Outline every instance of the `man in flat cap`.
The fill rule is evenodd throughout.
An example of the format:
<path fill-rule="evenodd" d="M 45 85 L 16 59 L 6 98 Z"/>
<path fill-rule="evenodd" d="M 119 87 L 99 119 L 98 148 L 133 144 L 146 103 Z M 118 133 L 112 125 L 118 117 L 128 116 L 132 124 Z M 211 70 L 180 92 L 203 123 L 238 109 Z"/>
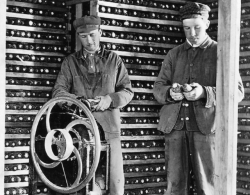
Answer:
<path fill-rule="evenodd" d="M 106 141 L 110 144 L 110 195 L 123 195 L 124 191 L 124 181 L 123 162 L 120 138 L 120 113 L 119 109 L 127 104 L 132 100 L 133 94 L 130 80 L 124 64 L 121 58 L 116 53 L 107 50 L 100 45 L 100 39 L 102 32 L 100 28 L 101 19 L 96 16 L 85 16 L 74 21 L 73 25 L 82 44 L 82 49 L 66 57 L 63 62 L 54 87 L 53 90 L 52 97 L 68 96 L 79 99 L 95 99 L 99 101 L 93 113 L 94 117 L 103 129 Z"/>
<path fill-rule="evenodd" d="M 158 129 L 165 133 L 165 159 L 167 174 L 167 186 L 166 195 L 189 195 L 190 170 L 193 169 L 198 195 L 217 195 L 214 191 L 214 178 L 215 148 L 215 132 L 216 126 L 215 121 L 216 99 L 216 77 L 217 55 L 217 43 L 210 38 L 206 32 L 210 23 L 209 19 L 208 21 L 210 8 L 206 5 L 193 2 L 185 5 L 180 10 L 180 15 L 184 31 L 186 38 L 186 42 L 176 47 L 169 51 L 164 60 L 158 77 L 155 82 L 153 92 L 155 97 L 159 103 L 163 104 L 160 114 L 160 120 L 158 125 Z M 238 101 L 242 101 L 244 94 L 244 89 L 239 75 L 238 84 Z"/>

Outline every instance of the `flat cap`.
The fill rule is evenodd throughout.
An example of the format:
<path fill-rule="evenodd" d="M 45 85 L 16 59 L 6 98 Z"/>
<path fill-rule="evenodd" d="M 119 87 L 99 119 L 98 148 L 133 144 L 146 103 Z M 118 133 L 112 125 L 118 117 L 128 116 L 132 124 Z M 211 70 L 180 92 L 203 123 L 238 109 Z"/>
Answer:
<path fill-rule="evenodd" d="M 93 30 L 98 29 L 101 23 L 101 21 L 100 17 L 96 16 L 92 16 L 92 15 L 90 16 L 86 16 L 79 18 L 76 19 L 73 23 L 73 25 L 77 33 L 88 33 Z"/>
<path fill-rule="evenodd" d="M 180 16 L 181 20 L 187 19 L 190 18 L 204 18 L 208 19 L 209 15 L 209 11 L 211 11 L 211 9 L 207 5 L 195 2 L 191 2 L 186 4 L 180 9 Z"/>

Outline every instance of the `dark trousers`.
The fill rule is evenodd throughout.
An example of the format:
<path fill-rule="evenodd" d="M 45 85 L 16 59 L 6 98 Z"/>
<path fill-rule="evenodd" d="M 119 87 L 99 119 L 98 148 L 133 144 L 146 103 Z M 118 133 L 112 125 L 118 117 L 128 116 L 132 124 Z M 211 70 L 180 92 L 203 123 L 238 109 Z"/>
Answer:
<path fill-rule="evenodd" d="M 189 187 L 189 171 L 191 166 L 192 166 L 194 173 L 196 183 L 197 193 L 199 195 L 214 195 L 214 172 L 215 150 L 215 134 L 207 135 L 202 134 L 199 132 L 194 132 L 183 130 L 178 131 L 174 130 L 169 134 L 165 134 L 165 159 L 167 174 L 167 180 L 168 186 L 165 195 L 188 195 Z"/>

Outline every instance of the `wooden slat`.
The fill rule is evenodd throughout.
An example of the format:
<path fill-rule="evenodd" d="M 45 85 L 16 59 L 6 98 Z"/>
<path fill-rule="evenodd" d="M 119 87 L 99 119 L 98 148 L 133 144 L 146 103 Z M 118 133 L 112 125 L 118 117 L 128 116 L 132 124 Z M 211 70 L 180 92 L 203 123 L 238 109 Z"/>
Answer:
<path fill-rule="evenodd" d="M 5 113 L 9 115 L 19 114 L 28 115 L 36 115 L 38 112 L 38 110 L 6 110 Z"/>
<path fill-rule="evenodd" d="M 241 118 L 250 118 L 250 113 L 238 113 L 238 117 Z"/>
<path fill-rule="evenodd" d="M 26 19 L 39 20 L 43 21 L 56 22 L 63 22 L 61 23 L 65 22 L 65 19 L 63 18 L 52 17 L 46 16 L 41 16 L 26 14 L 15 13 L 7 12 L 7 17 L 12 17 L 22 19 Z"/>
<path fill-rule="evenodd" d="M 133 92 L 144 93 L 153 93 L 153 90 L 152 89 L 140 88 L 133 88 Z"/>
<path fill-rule="evenodd" d="M 150 19 L 134 17 L 119 15 L 114 14 L 100 13 L 99 11 L 98 15 L 99 17 L 104 18 L 112 18 L 121 20 L 125 20 L 137 22 L 150 23 L 154 24 L 169 25 L 181 26 L 181 22 L 179 21 L 162 20 Z"/>
<path fill-rule="evenodd" d="M 164 148 L 159 147 L 156 147 L 152 148 L 122 148 L 122 152 L 125 153 L 125 152 L 127 153 L 131 152 L 129 153 L 135 153 L 140 152 L 138 153 L 143 152 L 155 152 L 164 151 Z"/>
<path fill-rule="evenodd" d="M 150 164 L 163 163 L 163 164 L 165 163 L 165 159 L 147 159 L 145 160 L 123 160 L 123 164 L 126 165 L 130 165 L 145 164 Z"/>
<path fill-rule="evenodd" d="M 33 123 L 31 122 L 5 122 L 5 126 L 8 127 L 31 127 Z"/>
<path fill-rule="evenodd" d="M 169 0 L 166 2 L 171 3 L 182 4 L 188 3 L 186 2 L 190 2 L 191 1 L 184 0 Z M 165 2 L 167 1 L 165 0 L 156 0 L 161 2 Z"/>
<path fill-rule="evenodd" d="M 19 89 L 26 90 L 39 90 L 44 91 L 42 90 L 48 91 L 52 90 L 52 87 L 40 86 L 32 86 L 16 85 L 6 85 L 6 89 L 10 89 L 21 90 Z"/>
<path fill-rule="evenodd" d="M 29 174 L 29 170 L 21 170 L 17 171 L 6 171 L 4 172 L 4 176 L 17 175 L 28 175 Z"/>
<path fill-rule="evenodd" d="M 129 9 L 142 11 L 151 12 L 160 13 L 171 14 L 178 15 L 179 13 L 178 11 L 167 9 L 157 8 L 142 6 L 132 5 L 119 3 L 115 3 L 106 1 L 99 1 L 99 5 L 108 7 L 112 7 L 125 9 Z"/>
<path fill-rule="evenodd" d="M 60 29 L 46 28 L 36 27 L 24 26 L 12 25 L 8 24 L 10 25 L 6 25 L 6 29 L 20 30 L 29 31 L 33 31 L 31 32 L 35 31 L 51 33 L 62 34 L 67 34 L 67 31 L 65 30 Z"/>
<path fill-rule="evenodd" d="M 168 32 L 153 30 L 141 29 L 135 28 L 131 28 L 123 27 L 113 26 L 101 25 L 101 29 L 106 30 L 115 31 L 130 32 L 141 33 L 139 34 L 144 33 L 152 35 L 152 34 L 155 35 L 174 36 L 172 37 L 183 37 L 184 35 L 184 33 L 182 32 Z"/>
<path fill-rule="evenodd" d="M 243 28 L 239 31 L 242 33 L 249 32 L 250 31 L 250 27 L 246 27 L 248 28 Z"/>
<path fill-rule="evenodd" d="M 146 65 L 132 64 L 127 64 L 125 63 L 126 68 L 132 68 L 144 70 L 155 70 L 159 71 L 160 70 L 160 66 Z"/>
<path fill-rule="evenodd" d="M 29 3 L 23 2 L 21 3 L 17 1 L 7 1 L 7 5 L 14 6 L 19 6 L 21 5 L 23 7 L 33 8 L 40 9 L 44 9 L 48 10 L 46 9 L 53 11 L 63 12 L 67 12 L 68 11 L 67 8 L 55 6 L 47 5 L 39 4 Z"/>
<path fill-rule="evenodd" d="M 148 188 L 153 187 L 151 188 L 160 187 L 165 187 L 167 186 L 167 182 L 160 182 L 158 183 L 153 183 L 137 184 L 133 184 L 125 185 L 125 189 L 131 189 L 144 188 Z"/>
<path fill-rule="evenodd" d="M 30 182 L 17 182 L 15 183 L 4 183 L 4 187 L 7 188 L 8 188 L 15 187 L 13 188 L 18 187 L 16 188 L 24 187 L 28 187 L 29 183 Z"/>
<path fill-rule="evenodd" d="M 250 81 L 250 76 L 241 76 L 243 82 L 244 81 Z M 250 68 L 250 67 L 249 66 L 249 68 Z"/>
<path fill-rule="evenodd" d="M 9 152 L 24 151 L 30 151 L 30 147 L 28 146 L 22 146 L 18 147 L 5 147 L 5 152 Z"/>
<path fill-rule="evenodd" d="M 6 160 L 5 159 L 4 164 L 18 164 L 25 163 L 29 163 L 29 159 L 12 159 L 8 160 Z"/>
<path fill-rule="evenodd" d="M 6 41 L 22 42 L 27 43 L 37 43 L 44 44 L 59 45 L 65 45 L 65 42 L 64 41 L 50 40 L 39 39 L 29 38 L 16 37 L 6 36 Z"/>
<path fill-rule="evenodd" d="M 10 60 L 6 60 L 6 64 L 16 65 L 31 66 L 41 66 L 50 67 L 54 67 L 59 68 L 61 65 L 61 63 L 53 63 L 41 62 L 25 61 L 20 61 Z"/>
<path fill-rule="evenodd" d="M 242 193 L 249 194 L 250 192 L 250 190 L 241 188 L 237 188 L 237 192 Z"/>
<path fill-rule="evenodd" d="M 28 73 L 12 72 L 7 72 L 6 75 L 8 77 L 24 78 L 31 78 L 46 79 L 56 79 L 57 77 L 57 75 L 47 74 L 42 74 Z"/>
<path fill-rule="evenodd" d="M 15 49 L 6 49 L 6 53 L 22 54 L 35 55 L 51 56 L 57 56 L 64 57 L 65 55 L 66 54 L 55 52 L 49 52 L 37 51 L 31 50 Z"/>
<path fill-rule="evenodd" d="M 236 189 L 236 177 L 237 155 L 237 131 L 238 115 L 237 111 L 238 103 L 238 80 L 237 73 L 239 69 L 239 48 L 240 26 L 240 16 L 241 12 L 240 7 L 241 2 L 233 0 L 229 0 L 227 1 L 220 1 L 218 9 L 218 37 L 217 60 L 218 69 L 217 70 L 216 93 L 216 117 L 215 121 L 217 130 L 215 136 L 215 190 L 216 194 L 231 195 L 235 195 Z"/>
<path fill-rule="evenodd" d="M 239 67 L 241 69 L 250 69 L 250 64 L 240 64 Z"/>
<path fill-rule="evenodd" d="M 143 100 L 133 100 L 128 104 L 131 105 L 162 105 L 157 102 L 157 101 Z"/>
<path fill-rule="evenodd" d="M 155 81 L 157 77 L 151 76 L 141 76 L 133 75 L 129 75 L 130 80 L 135 81 Z"/>
<path fill-rule="evenodd" d="M 246 169 L 250 169 L 250 165 L 237 164 L 237 169 L 241 168 Z"/>
<path fill-rule="evenodd" d="M 250 157 L 250 153 L 242 151 L 238 151 L 237 154 L 239 156 L 246 156 Z M 250 144 L 250 143 L 240 143 L 242 144 Z M 241 142 L 237 142 L 239 143 Z"/>
<path fill-rule="evenodd" d="M 152 58 L 160 59 L 164 59 L 165 55 L 152 54 L 146 53 L 137 53 L 133 52 L 119 51 L 113 50 L 114 52 L 121 56 L 135 57 L 139 57 Z"/>
<path fill-rule="evenodd" d="M 148 140 L 146 141 L 153 140 L 160 140 L 164 139 L 164 136 L 158 135 L 149 135 L 147 136 L 121 136 L 121 140 L 124 141 L 130 140 L 131 141 Z"/>
<path fill-rule="evenodd" d="M 6 101 L 9 102 L 32 102 L 41 103 L 45 103 L 51 98 L 43 98 L 35 97 L 31 98 L 27 97 L 6 97 Z"/>
<path fill-rule="evenodd" d="M 5 139 L 29 139 L 30 138 L 30 134 L 5 134 Z"/>
<path fill-rule="evenodd" d="M 240 52 L 240 56 L 242 57 L 243 56 L 250 56 L 250 51 L 242 51 L 244 52 Z"/>
<path fill-rule="evenodd" d="M 159 117 L 159 114 L 158 113 L 148 112 L 121 112 L 121 117 Z"/>
<path fill-rule="evenodd" d="M 238 130 L 243 131 L 250 131 L 250 126 L 238 126 Z"/>
<path fill-rule="evenodd" d="M 147 46 L 156 47 L 169 48 L 169 49 L 177 46 L 177 44 L 167 44 L 160 42 L 162 43 L 152 42 L 138 41 L 122 39 L 118 39 L 103 37 L 101 37 L 101 42 L 109 42 L 113 43 L 112 42 L 116 44 L 127 44 L 132 45 Z"/>
<path fill-rule="evenodd" d="M 239 101 L 239 105 L 244 105 L 248 106 L 249 105 L 250 107 L 250 100 L 244 100 L 240 102 Z"/>
<path fill-rule="evenodd" d="M 132 178 L 130 177 L 139 177 L 154 176 L 161 175 L 165 175 L 167 174 L 166 171 L 160 171 L 158 172 L 141 172 L 137 173 L 135 172 L 129 173 L 125 173 L 125 177 L 127 178 L 128 177 Z"/>
<path fill-rule="evenodd" d="M 123 129 L 127 129 L 142 128 L 157 128 L 157 124 L 121 124 L 121 128 Z"/>

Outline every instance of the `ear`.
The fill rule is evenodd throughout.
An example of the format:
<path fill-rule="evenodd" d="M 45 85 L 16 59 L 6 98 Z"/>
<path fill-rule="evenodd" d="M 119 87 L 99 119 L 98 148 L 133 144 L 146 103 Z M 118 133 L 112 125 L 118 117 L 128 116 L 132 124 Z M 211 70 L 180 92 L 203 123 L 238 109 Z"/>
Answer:
<path fill-rule="evenodd" d="M 103 30 L 99 29 L 100 37 L 102 35 L 102 31 Z"/>
<path fill-rule="evenodd" d="M 210 20 L 206 20 L 206 29 L 208 29 L 210 25 Z"/>

